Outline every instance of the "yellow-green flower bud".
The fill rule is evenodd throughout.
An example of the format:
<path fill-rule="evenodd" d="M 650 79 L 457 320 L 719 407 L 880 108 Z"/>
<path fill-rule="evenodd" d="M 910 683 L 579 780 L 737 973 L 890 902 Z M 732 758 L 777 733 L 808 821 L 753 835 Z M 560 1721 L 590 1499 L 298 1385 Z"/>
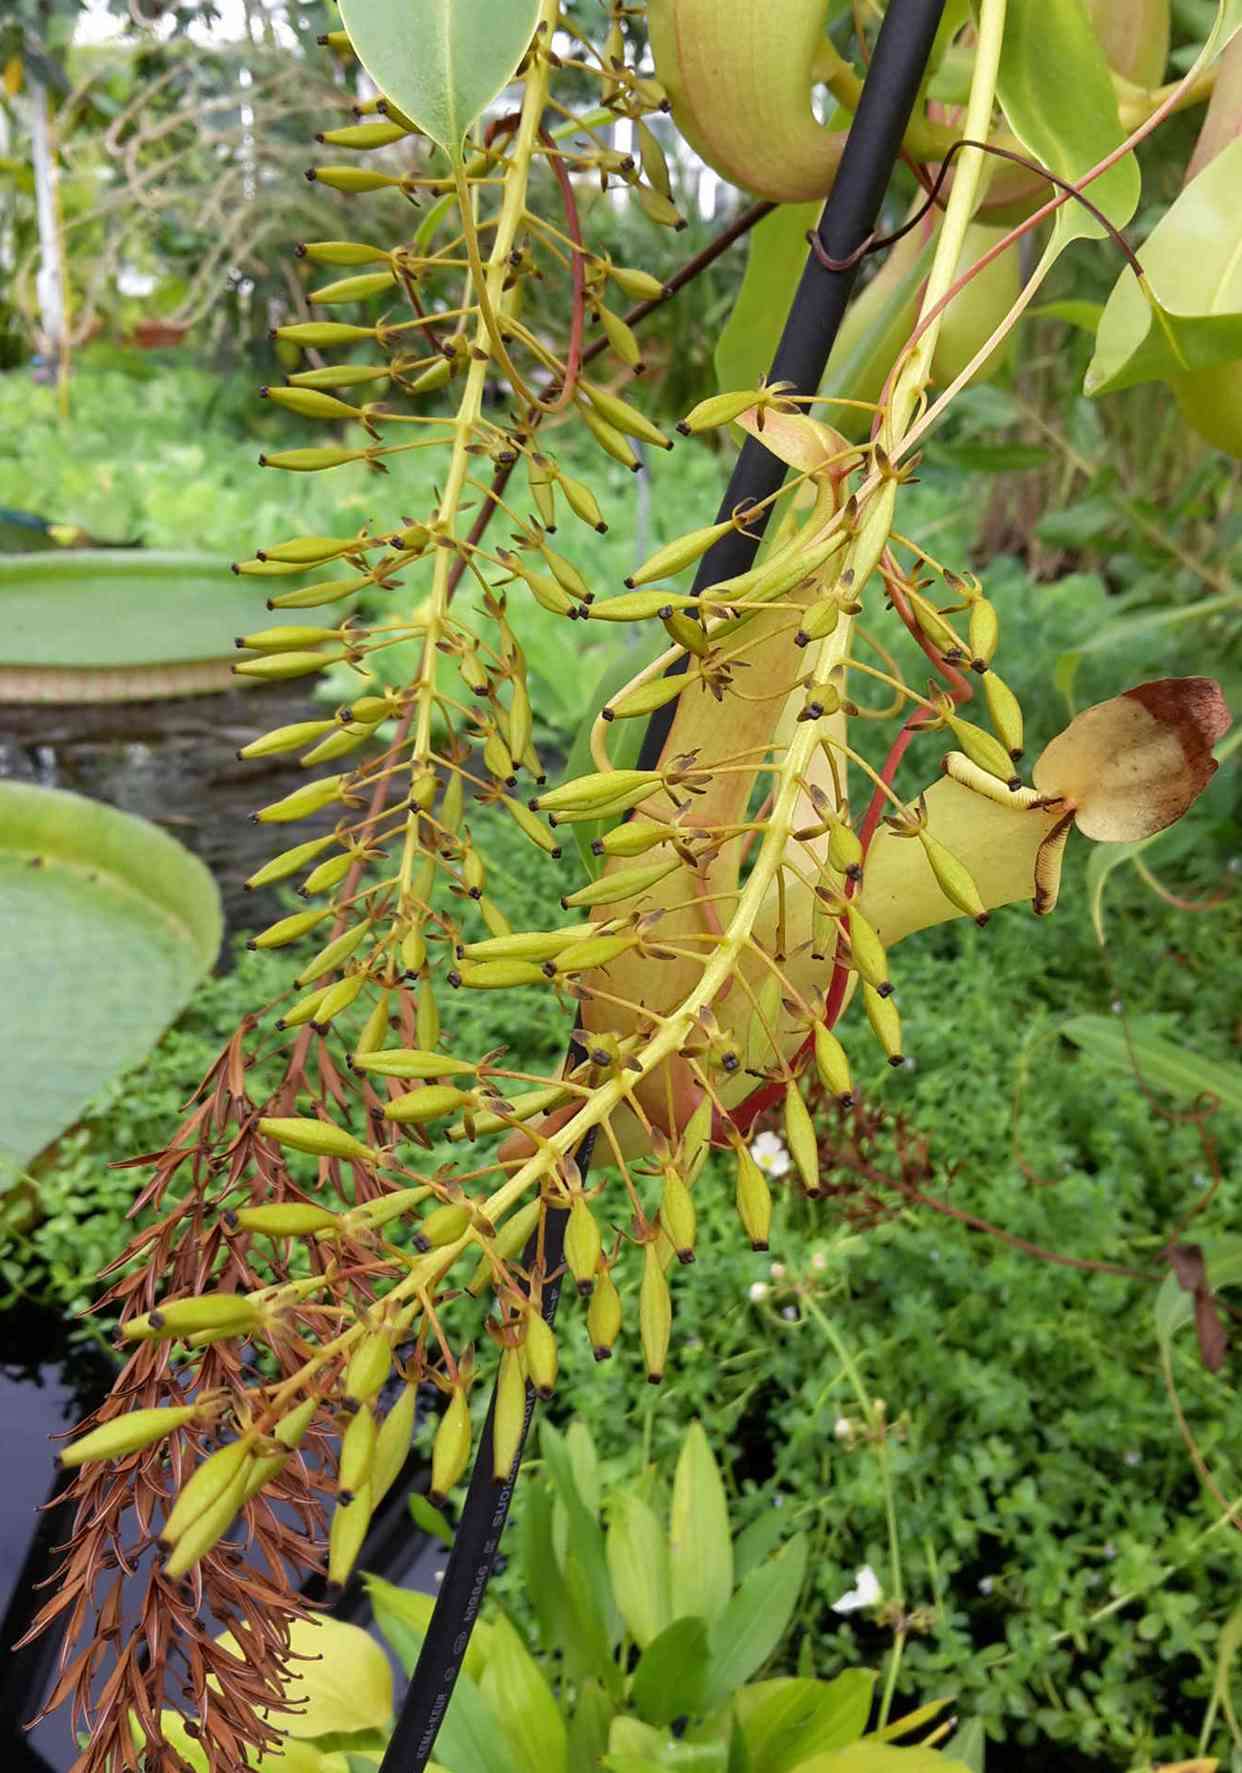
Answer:
<path fill-rule="evenodd" d="M 555 1333 L 537 1308 L 532 1305 L 527 1310 L 526 1334 L 523 1349 L 527 1374 L 537 1395 L 545 1401 L 553 1395 L 558 1371 L 558 1357 Z"/>
<path fill-rule="evenodd" d="M 321 264 L 344 267 L 354 267 L 389 259 L 390 254 L 386 248 L 359 242 L 329 240 L 301 243 L 294 249 L 297 256 Z"/>
<path fill-rule="evenodd" d="M 378 1394 L 388 1379 L 392 1363 L 392 1346 L 389 1332 L 378 1328 L 364 1336 L 353 1352 L 347 1366 L 344 1384 L 344 1395 L 356 1403 L 367 1403 Z"/>
<path fill-rule="evenodd" d="M 337 280 L 310 293 L 309 303 L 322 305 L 363 300 L 392 289 L 398 283 L 393 271 L 385 270 L 360 274 Z"/>
<path fill-rule="evenodd" d="M 681 866 L 680 860 L 672 859 L 621 870 L 613 874 L 603 876 L 598 880 L 561 899 L 564 908 L 583 908 L 614 904 L 641 895 Z"/>
<path fill-rule="evenodd" d="M 373 1501 L 376 1507 L 396 1480 L 409 1454 L 416 1414 L 417 1387 L 408 1383 L 381 1423 L 377 1436 L 371 1479 Z"/>
<path fill-rule="evenodd" d="M 283 1147 L 312 1155 L 370 1164 L 376 1161 L 377 1154 L 352 1134 L 330 1122 L 315 1118 L 264 1118 L 258 1124 L 260 1132 Z"/>
<path fill-rule="evenodd" d="M 993 671 L 988 669 L 983 679 L 984 692 L 992 725 L 1009 755 L 1016 762 L 1022 757 L 1024 746 L 1024 725 L 1021 707 L 1016 696 L 1008 684 Z"/>
<path fill-rule="evenodd" d="M 660 1210 L 660 1222 L 681 1264 L 693 1263 L 697 1216 L 691 1191 L 680 1175 L 671 1170 L 665 1170 Z"/>
<path fill-rule="evenodd" d="M 264 454 L 259 457 L 259 465 L 297 472 L 315 472 L 369 459 L 368 451 L 326 446 L 321 446 Z"/>
<path fill-rule="evenodd" d="M 564 1253 L 567 1266 L 575 1282 L 579 1296 L 586 1297 L 592 1293 L 602 1248 L 601 1234 L 595 1217 L 585 1197 L 577 1194 L 569 1211 L 564 1238 Z"/>
<path fill-rule="evenodd" d="M 437 1077 L 475 1074 L 477 1066 L 474 1062 L 452 1057 L 441 1052 L 407 1048 L 395 1048 L 358 1056 L 354 1062 L 356 1069 L 385 1076 L 407 1079 L 426 1079 Z"/>
<path fill-rule="evenodd" d="M 384 1118 L 405 1125 L 420 1126 L 472 1106 L 477 1102 L 477 1094 L 448 1085 L 430 1085 L 399 1095 L 383 1107 Z"/>
<path fill-rule="evenodd" d="M 417 1247 L 424 1252 L 434 1248 L 440 1248 L 459 1239 L 470 1228 L 471 1218 L 469 1209 L 462 1205 L 450 1203 L 435 1207 L 419 1224 L 414 1241 Z"/>
<path fill-rule="evenodd" d="M 129 1410 L 104 1422 L 60 1452 L 60 1462 L 64 1467 L 74 1468 L 91 1461 L 113 1460 L 155 1444 L 179 1428 L 201 1417 L 201 1407 L 192 1405 Z"/>
<path fill-rule="evenodd" d="M 233 674 L 264 681 L 278 681 L 289 680 L 321 671 L 345 658 L 347 654 L 340 647 L 327 651 L 296 651 L 267 653 L 239 662 L 232 667 Z"/>
<path fill-rule="evenodd" d="M 219 1449 L 200 1464 L 180 1491 L 159 1536 L 165 1545 L 171 1545 L 233 1484 L 239 1472 L 250 1457 L 251 1449 L 245 1440 L 237 1440 Z"/>
<path fill-rule="evenodd" d="M 882 996 L 869 985 L 864 984 L 863 989 L 864 1008 L 871 1026 L 888 1058 L 890 1065 L 897 1067 L 905 1062 L 901 1047 L 901 1026 L 899 1014 L 891 997 Z"/>
<path fill-rule="evenodd" d="M 305 721 L 290 724 L 273 730 L 239 749 L 238 756 L 242 759 L 260 758 L 289 751 L 314 740 L 335 727 L 335 721 Z M 313 841 L 321 849 L 333 840 L 326 838 Z M 252 877 L 254 884 L 265 884 L 256 877 Z M 299 864 L 295 862 L 287 872 L 293 872 Z"/>
<path fill-rule="evenodd" d="M 663 1381 L 671 1330 L 671 1299 L 667 1280 L 659 1255 L 656 1239 L 645 1244 L 643 1273 L 640 1289 L 640 1331 L 648 1382 L 656 1385 Z"/>
<path fill-rule="evenodd" d="M 819 1196 L 819 1162 L 818 1145 L 813 1122 L 796 1080 L 791 1078 L 786 1083 L 784 1101 L 784 1121 L 786 1140 L 808 1195 L 815 1199 Z"/>
<path fill-rule="evenodd" d="M 235 1473 L 231 1481 L 212 1503 L 201 1511 L 189 1526 L 182 1531 L 164 1565 L 164 1575 L 170 1581 L 177 1581 L 214 1547 L 232 1525 L 244 1503 L 251 1462 L 249 1455 Z"/>
<path fill-rule="evenodd" d="M 435 1506 L 442 1506 L 451 1491 L 460 1480 L 468 1462 L 471 1446 L 471 1422 L 466 1394 L 462 1386 L 455 1385 L 446 1408 L 437 1427 L 432 1450 L 432 1467 L 429 1498 Z"/>
<path fill-rule="evenodd" d="M 276 341 L 288 342 L 310 349 L 322 349 L 376 339 L 376 327 L 364 327 L 346 323 L 317 321 L 291 324 L 275 329 L 273 336 Z"/>
<path fill-rule="evenodd" d="M 345 775 L 337 773 L 308 783 L 277 801 L 259 810 L 253 817 L 258 823 L 286 823 L 313 815 L 342 798 L 342 785 L 346 780 Z"/>
<path fill-rule="evenodd" d="M 369 1480 L 376 1442 L 376 1425 L 374 1416 L 368 1404 L 364 1403 L 350 1417 L 341 1441 L 338 1470 L 338 1492 L 355 1493 Z"/>
<path fill-rule="evenodd" d="M 587 1326 L 595 1360 L 599 1362 L 609 1358 L 621 1327 L 621 1302 L 608 1264 L 601 1259 L 587 1312 Z"/>
<path fill-rule="evenodd" d="M 217 1293 L 166 1301 L 152 1311 L 131 1319 L 122 1326 L 121 1335 L 124 1340 L 165 1340 L 205 1332 L 219 1332 L 227 1335 L 240 1334 L 256 1326 L 262 1317 L 258 1306 L 244 1294 Z"/>
<path fill-rule="evenodd" d="M 837 1098 L 843 1107 L 851 1106 L 853 1099 L 853 1087 L 848 1059 L 838 1039 L 823 1023 L 817 1023 L 814 1030 L 814 1055 L 817 1071 L 823 1087 Z"/>
<path fill-rule="evenodd" d="M 503 1483 L 509 1480 L 520 1450 L 526 1419 L 526 1385 L 520 1350 L 514 1347 L 505 1347 L 501 1353 L 497 1378 L 493 1422 L 493 1475 L 496 1482 Z"/>
<path fill-rule="evenodd" d="M 264 865 L 245 881 L 246 889 L 253 890 L 277 882 L 290 876 L 336 841 L 335 836 L 330 834 L 296 846 L 280 854 Z"/>
<path fill-rule="evenodd" d="M 328 915 L 327 910 L 322 908 L 292 914 L 278 921 L 247 941 L 247 947 L 252 950 L 276 948 L 292 943 L 307 934 Z"/>
<path fill-rule="evenodd" d="M 369 932 L 370 926 L 369 921 L 364 921 L 343 933 L 325 946 L 315 958 L 297 975 L 295 983 L 300 987 L 313 983 L 324 974 L 333 970 L 354 953 Z"/>
<path fill-rule="evenodd" d="M 766 1251 L 769 1247 L 772 1212 L 772 1200 L 770 1188 L 766 1177 L 745 1145 L 740 1143 L 737 1147 L 736 1208 L 744 1230 L 754 1251 Z"/>
<path fill-rule="evenodd" d="M 320 144 L 360 150 L 372 150 L 392 145 L 406 138 L 411 132 L 401 125 L 388 120 L 353 125 L 317 133 L 315 138 Z"/>
<path fill-rule="evenodd" d="M 278 1238 L 307 1236 L 333 1229 L 339 1225 L 338 1215 L 325 1208 L 310 1202 L 291 1201 L 240 1208 L 225 1217 L 231 1228 Z"/>
<path fill-rule="evenodd" d="M 373 1502 L 370 1482 L 366 1482 L 350 1494 L 350 1501 L 339 1500 L 334 1510 L 329 1532 L 328 1576 L 331 1583 L 340 1586 L 347 1581 L 362 1548 L 373 1512 Z"/>

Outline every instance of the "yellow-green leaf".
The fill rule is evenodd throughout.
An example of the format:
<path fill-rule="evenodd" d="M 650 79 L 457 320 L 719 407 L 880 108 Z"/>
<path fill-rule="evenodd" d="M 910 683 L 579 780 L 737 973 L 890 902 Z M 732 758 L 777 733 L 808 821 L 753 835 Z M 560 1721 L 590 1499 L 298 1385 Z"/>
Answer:
<path fill-rule="evenodd" d="M 493 1623 L 487 1667 L 480 1688 L 505 1733 L 507 1744 L 523 1773 L 567 1773 L 567 1737 L 565 1723 L 549 1685 L 509 1620 L 500 1614 Z"/>
<path fill-rule="evenodd" d="M 610 1519 L 606 1541 L 607 1564 L 615 1599 L 626 1625 L 640 1649 L 645 1649 L 671 1621 L 669 1554 L 663 1531 L 653 1511 L 633 1492 L 621 1492 L 610 1505 Z"/>
<path fill-rule="evenodd" d="M 361 1628 L 321 1615 L 294 1620 L 290 1626 L 291 1676 L 285 1691 L 296 1712 L 280 1713 L 279 1728 L 289 1737 L 306 1740 L 333 1734 L 388 1728 L 392 1722 L 393 1692 L 391 1667 L 381 1647 Z M 222 1647 L 240 1657 L 241 1651 L 229 1633 L 218 1640 Z"/>
<path fill-rule="evenodd" d="M 672 1617 L 698 1616 L 711 1624 L 723 1613 L 733 1591 L 734 1572 L 727 1503 L 719 1469 L 701 1423 L 693 1423 L 687 1433 L 677 1463 L 673 1489 L 669 1539 L 669 1561 Z"/>

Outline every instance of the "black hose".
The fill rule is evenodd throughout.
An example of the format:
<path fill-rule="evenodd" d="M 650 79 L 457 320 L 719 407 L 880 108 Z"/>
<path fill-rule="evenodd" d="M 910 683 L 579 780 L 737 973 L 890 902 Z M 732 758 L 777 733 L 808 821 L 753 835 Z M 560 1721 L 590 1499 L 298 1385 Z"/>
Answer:
<path fill-rule="evenodd" d="M 380 1773 L 423 1773 L 451 1697 L 496 1557 L 533 1412 L 534 1394 L 528 1385 L 522 1437 L 510 1476 L 500 1485 L 492 1475 L 493 1394 L 442 1585 Z M 945 0 L 890 0 L 833 186 L 816 231 L 824 252 L 833 259 L 847 259 L 873 231 L 939 24 Z M 816 393 L 857 274 L 857 265 L 833 271 L 810 252 L 768 378 L 793 383 L 796 393 Z M 721 508 L 722 521 L 743 501 L 761 501 L 779 489 L 785 464 L 749 437 L 738 456 Z M 695 576 L 694 593 L 750 567 L 757 550 L 766 512 L 749 529 L 726 534 L 704 557 Z M 672 720 L 671 706 L 653 715 L 644 737 L 639 767 L 655 766 Z M 560 1265 L 565 1213 L 546 1214 L 544 1260 L 549 1273 Z M 551 1324 L 559 1301 L 559 1285 L 543 1287 L 542 1314 Z M 591 1132 L 575 1155 L 583 1177 L 587 1175 L 595 1133 Z M 524 1257 L 528 1266 L 537 1255 L 533 1238 Z"/>

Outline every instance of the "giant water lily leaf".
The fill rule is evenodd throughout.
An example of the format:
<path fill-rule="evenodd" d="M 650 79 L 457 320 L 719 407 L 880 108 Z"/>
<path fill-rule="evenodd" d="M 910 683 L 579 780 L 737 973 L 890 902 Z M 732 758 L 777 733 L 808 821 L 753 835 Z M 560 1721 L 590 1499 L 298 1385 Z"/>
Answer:
<path fill-rule="evenodd" d="M 1111 392 L 1143 382 L 1207 368 L 1242 356 L 1242 213 L 1237 198 L 1242 185 L 1242 136 L 1228 146 L 1185 188 L 1138 252 L 1153 300 L 1148 301 L 1131 270 L 1124 271 L 1114 286 L 1100 322 L 1095 351 L 1083 385 L 1091 396 Z"/>
<path fill-rule="evenodd" d="M 1012 129 L 1030 155 L 1064 179 L 1075 181 L 1114 150 L 1124 138 L 1109 67 L 1082 0 L 1011 0 L 1006 12 L 1004 41 L 998 74 L 998 95 Z M 1088 196 L 1116 227 L 1125 226 L 1137 208 L 1141 178 L 1132 153 L 1091 183 Z M 1054 257 L 1077 237 L 1099 237 L 1104 230 L 1082 205 L 1071 200 L 1058 211 L 1047 256 Z"/>
<path fill-rule="evenodd" d="M 6 1006 L 0 1049 L 0 1190 L 11 1187 L 34 1157 L 65 1129 L 106 1084 L 142 1059 L 216 960 L 222 933 L 219 893 L 208 870 L 178 842 L 146 821 L 69 793 L 4 782 L 0 784 L 0 998 Z"/>
<path fill-rule="evenodd" d="M 241 681 L 232 675 L 236 637 L 261 627 L 307 621 L 306 612 L 265 610 L 271 582 L 233 575 L 226 559 L 208 555 L 114 549 L 0 557 L 0 619 L 6 639 L 0 671 L 0 702 L 74 703 L 173 696 L 229 688 Z M 286 588 L 301 581 L 292 578 L 278 581 Z"/>
<path fill-rule="evenodd" d="M 358 58 L 381 91 L 411 120 L 452 156 L 459 154 L 466 131 L 512 78 L 531 40 L 540 10 L 536 0 L 390 0 L 341 0 L 340 13 Z"/>

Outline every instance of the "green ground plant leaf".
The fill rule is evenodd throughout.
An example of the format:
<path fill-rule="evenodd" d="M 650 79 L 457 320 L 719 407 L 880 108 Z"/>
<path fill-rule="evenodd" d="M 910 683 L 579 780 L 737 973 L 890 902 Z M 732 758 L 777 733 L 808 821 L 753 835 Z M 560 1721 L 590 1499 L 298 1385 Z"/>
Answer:
<path fill-rule="evenodd" d="M 223 931 L 219 892 L 208 870 L 177 841 L 145 820 L 59 790 L 0 781 L 0 991 L 10 1010 L 0 1076 L 0 1192 L 12 1186 L 26 1166 L 71 1123 L 106 1084 L 143 1058 L 215 963 Z"/>
<path fill-rule="evenodd" d="M 459 153 L 466 131 L 513 76 L 532 38 L 538 15 L 538 0 L 402 0 L 341 0 L 341 17 L 359 59 L 380 90 L 453 158 Z"/>
<path fill-rule="evenodd" d="M 645 1649 L 672 1621 L 668 1546 L 663 1530 L 653 1511 L 635 1494 L 624 1490 L 610 1503 L 606 1548 L 613 1593 L 627 1627 L 640 1649 Z"/>
<path fill-rule="evenodd" d="M 800 1765 L 794 1773 L 971 1773 L 965 1763 L 924 1747 L 904 1748 L 861 1742 L 832 1753 L 816 1756 Z"/>
<path fill-rule="evenodd" d="M 147 698 L 235 687 L 236 637 L 262 627 L 307 621 L 304 611 L 268 611 L 263 607 L 271 582 L 232 575 L 227 560 L 213 555 L 115 549 L 0 556 L 0 613 L 6 640 L 0 671 L 0 702 L 71 702 Z M 298 581 L 281 579 L 285 588 Z"/>
<path fill-rule="evenodd" d="M 1237 201 L 1242 182 L 1242 137 L 1221 151 L 1185 188 L 1149 236 L 1138 255 L 1148 281 L 1150 302 L 1127 267 L 1116 280 L 1100 322 L 1095 351 L 1086 373 L 1084 389 L 1093 396 L 1223 363 L 1242 356 L 1242 212 Z"/>
<path fill-rule="evenodd" d="M 1011 127 L 1029 154 L 1065 179 L 1077 180 L 1125 139 L 1109 69 L 1082 0 L 1012 0 L 1006 11 L 1004 42 L 998 74 L 998 95 Z M 1117 228 L 1125 225 L 1134 214 L 1140 196 L 1140 175 L 1132 153 L 1090 184 L 1089 197 Z M 1071 200 L 1059 209 L 1046 255 L 1054 258 L 1076 238 L 1098 238 L 1105 232 L 1083 206 Z"/>
<path fill-rule="evenodd" d="M 1127 1031 L 1118 1018 L 1086 1015 L 1069 1018 L 1058 1031 L 1092 1058 L 1109 1069 L 1134 1074 L 1136 1066 L 1145 1084 L 1187 1101 L 1209 1091 L 1227 1112 L 1242 1113 L 1242 1065 L 1208 1059 L 1188 1051 L 1180 1044 L 1137 1030 L 1127 1040 Z"/>

